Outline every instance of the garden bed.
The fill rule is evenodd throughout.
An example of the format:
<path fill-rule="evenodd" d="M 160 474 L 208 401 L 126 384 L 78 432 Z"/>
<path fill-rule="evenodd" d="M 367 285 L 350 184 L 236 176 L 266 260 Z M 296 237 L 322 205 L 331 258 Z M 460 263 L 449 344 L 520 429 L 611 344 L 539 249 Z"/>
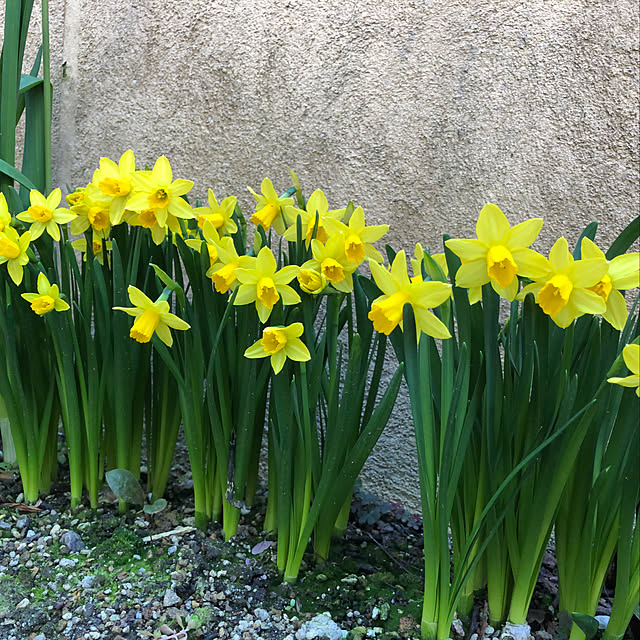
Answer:
<path fill-rule="evenodd" d="M 8 640 L 68 638 L 111 638 L 118 639 L 167 638 L 261 638 L 268 639 L 336 637 L 418 638 L 422 600 L 422 539 L 420 519 L 397 503 L 382 503 L 370 494 L 357 491 L 346 536 L 332 547 L 330 562 L 316 566 L 307 555 L 298 583 L 291 585 L 282 583 L 275 565 L 275 541 L 261 531 L 265 505 L 264 495 L 259 495 L 254 509 L 244 517 L 234 540 L 225 543 L 220 527 L 212 525 L 205 534 L 193 527 L 193 501 L 187 461 L 178 462 L 168 490 L 169 507 L 153 518 L 132 510 L 121 517 L 109 492 L 102 492 L 100 508 L 68 510 L 65 478 L 33 508 L 16 501 L 21 489 L 19 480 L 0 481 L 0 636 Z M 553 553 L 547 552 L 528 620 L 537 640 L 566 637 L 555 614 L 557 583 Z M 472 621 L 465 621 L 465 637 L 490 638 L 492 629 L 486 625 L 486 611 L 478 599 Z M 606 614 L 611 604 L 604 598 L 598 613 Z M 330 618 L 316 616 L 329 611 Z"/>

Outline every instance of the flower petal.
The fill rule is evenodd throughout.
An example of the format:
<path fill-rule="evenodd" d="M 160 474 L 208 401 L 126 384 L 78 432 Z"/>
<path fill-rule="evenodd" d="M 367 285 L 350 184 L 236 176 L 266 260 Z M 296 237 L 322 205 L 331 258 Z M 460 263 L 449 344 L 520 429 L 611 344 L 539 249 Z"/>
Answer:
<path fill-rule="evenodd" d="M 580 311 L 584 313 L 597 314 L 603 314 L 606 310 L 606 305 L 603 299 L 597 294 L 586 289 L 578 288 L 574 288 L 571 294 L 571 303 Z"/>
<path fill-rule="evenodd" d="M 173 343 L 173 339 L 170 330 L 168 326 L 161 321 L 156 327 L 155 332 L 161 340 L 166 346 L 171 347 Z"/>
<path fill-rule="evenodd" d="M 141 309 L 145 310 L 150 307 L 154 304 L 152 300 L 145 294 L 140 290 L 133 285 L 129 285 L 128 290 L 129 299 L 133 305 Z"/>
<path fill-rule="evenodd" d="M 542 218 L 532 218 L 516 225 L 509 230 L 505 243 L 508 248 L 512 251 L 517 248 L 529 247 L 535 240 L 539 234 L 543 224 Z"/>
<path fill-rule="evenodd" d="M 509 223 L 504 213 L 495 204 L 487 203 L 482 209 L 479 215 L 476 225 L 476 234 L 478 239 L 488 244 L 494 243 L 503 239 L 510 229 Z"/>
<path fill-rule="evenodd" d="M 297 338 L 293 338 L 288 341 L 284 349 L 286 356 L 292 360 L 302 362 L 310 360 L 310 354 L 308 348 L 303 344 L 301 340 Z"/>
<path fill-rule="evenodd" d="M 636 252 L 618 256 L 612 259 L 609 263 L 609 267 L 608 274 L 612 281 L 613 286 L 617 289 L 626 290 L 636 288 L 640 285 L 640 253 Z"/>
<path fill-rule="evenodd" d="M 487 245 L 482 241 L 475 239 L 450 239 L 445 242 L 446 247 L 450 250 L 457 256 L 466 262 L 480 259 L 485 260 L 487 255 L 488 249 Z"/>
<path fill-rule="evenodd" d="M 627 306 L 623 295 L 616 289 L 612 289 L 609 294 L 606 305 L 606 311 L 602 315 L 604 319 L 608 322 L 616 329 L 620 331 L 623 329 L 627 319 Z"/>
<path fill-rule="evenodd" d="M 151 181 L 157 185 L 166 187 L 171 184 L 173 178 L 170 164 L 166 156 L 160 156 L 156 161 L 151 174 Z"/>
<path fill-rule="evenodd" d="M 487 263 L 483 260 L 475 260 L 471 262 L 466 262 L 460 266 L 456 274 L 456 286 L 464 288 L 468 288 L 481 286 L 489 282 L 490 278 L 487 271 Z"/>

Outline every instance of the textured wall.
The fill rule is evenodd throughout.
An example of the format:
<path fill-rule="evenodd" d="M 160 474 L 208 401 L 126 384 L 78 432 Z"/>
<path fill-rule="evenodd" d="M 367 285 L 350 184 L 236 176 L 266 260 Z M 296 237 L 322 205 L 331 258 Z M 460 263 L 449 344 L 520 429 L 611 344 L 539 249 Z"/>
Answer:
<path fill-rule="evenodd" d="M 315 187 L 324 187 L 333 208 L 351 199 L 362 205 L 372 223 L 389 222 L 393 246 L 411 248 L 416 241 L 439 248 L 441 234 L 472 236 L 474 218 L 485 201 L 497 202 L 514 222 L 541 214 L 546 220 L 540 247 L 547 249 L 559 234 L 574 242 L 583 226 L 595 217 L 601 221 L 603 243 L 607 245 L 638 211 L 638 0 L 596 1 L 385 0 L 183 1 L 51 0 L 55 101 L 54 171 L 58 184 L 85 185 L 102 154 L 116 159 L 126 148 L 133 148 L 140 162 L 151 164 L 160 153 L 169 156 L 176 176 L 196 179 L 196 196 L 203 197 L 208 186 L 237 196 L 246 211 L 254 203 L 244 186 L 258 186 L 264 176 L 272 177 L 279 190 L 288 187 L 286 164 L 296 169 L 308 194 Z M 410 417 L 405 402 L 368 465 L 367 479 L 383 493 L 419 504 Z"/>

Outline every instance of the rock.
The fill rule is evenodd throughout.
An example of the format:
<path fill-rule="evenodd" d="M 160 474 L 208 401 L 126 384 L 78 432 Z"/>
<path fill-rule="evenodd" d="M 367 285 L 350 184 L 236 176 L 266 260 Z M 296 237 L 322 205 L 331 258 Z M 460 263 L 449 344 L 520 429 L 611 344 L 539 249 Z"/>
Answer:
<path fill-rule="evenodd" d="M 452 622 L 452 628 L 455 635 L 459 637 L 464 637 L 464 628 L 461 620 L 455 618 Z M 490 636 L 490 634 L 487 627 L 486 633 Z"/>
<path fill-rule="evenodd" d="M 165 592 L 163 600 L 163 605 L 166 607 L 174 606 L 182 602 L 181 598 L 179 597 L 173 589 L 168 588 Z"/>
<path fill-rule="evenodd" d="M 266 622 L 270 620 L 270 615 L 266 610 L 261 608 L 258 608 L 254 610 L 254 614 L 256 618 L 263 622 Z"/>
<path fill-rule="evenodd" d="M 90 589 L 93 587 L 94 581 L 94 576 L 87 576 L 82 579 L 80 584 L 83 589 Z"/>
<path fill-rule="evenodd" d="M 598 622 L 598 628 L 602 630 L 602 629 L 606 629 L 610 619 L 610 616 L 606 615 L 596 615 L 595 618 Z"/>
<path fill-rule="evenodd" d="M 296 640 L 311 640 L 317 638 L 328 638 L 328 640 L 341 640 L 346 637 L 347 632 L 341 629 L 331 618 L 330 613 L 326 612 L 314 617 L 311 621 L 304 623 L 295 635 Z"/>
<path fill-rule="evenodd" d="M 63 568 L 74 568 L 76 564 L 76 560 L 68 558 L 61 558 L 59 562 L 59 566 Z"/>
<path fill-rule="evenodd" d="M 19 602 L 16 606 L 16 609 L 23 609 L 29 606 L 30 602 L 28 598 L 25 598 Z"/>
<path fill-rule="evenodd" d="M 51 528 L 49 535 L 53 536 L 51 537 L 55 537 L 57 536 L 61 529 L 60 525 L 56 522 Z"/>
<path fill-rule="evenodd" d="M 531 640 L 531 631 L 529 625 L 525 624 L 516 625 L 509 623 L 507 623 L 504 628 L 502 633 L 500 636 L 501 640 Z"/>
<path fill-rule="evenodd" d="M 34 636 L 33 640 L 47 640 L 45 635 L 41 633 L 37 634 L 39 635 Z"/>
<path fill-rule="evenodd" d="M 67 546 L 71 552 L 78 552 L 86 547 L 80 536 L 76 533 L 72 531 L 68 531 L 62 535 L 60 539 L 61 543 Z"/>

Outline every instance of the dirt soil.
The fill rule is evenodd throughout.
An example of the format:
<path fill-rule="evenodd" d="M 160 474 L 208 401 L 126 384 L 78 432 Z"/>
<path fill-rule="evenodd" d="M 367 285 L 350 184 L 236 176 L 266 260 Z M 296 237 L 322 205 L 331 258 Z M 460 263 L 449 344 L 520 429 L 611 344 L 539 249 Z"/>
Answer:
<path fill-rule="evenodd" d="M 346 535 L 332 544 L 330 561 L 318 566 L 307 556 L 296 585 L 283 584 L 275 565 L 275 540 L 261 531 L 267 497 L 259 495 L 252 511 L 243 517 L 236 537 L 225 543 L 220 526 L 212 524 L 205 534 L 193 526 L 193 502 L 188 464 L 183 457 L 175 466 L 167 494 L 168 508 L 153 517 L 132 510 L 119 516 L 113 495 L 106 489 L 97 511 L 81 507 L 71 512 L 64 478 L 34 507 L 19 503 L 20 481 L 5 473 L 0 484 L 0 638 L 8 640 L 94 639 L 133 640 L 149 638 L 180 640 L 199 638 L 302 640 L 309 638 L 418 638 L 423 582 L 421 519 L 396 503 L 385 503 L 364 492 L 357 490 Z M 557 577 L 554 554 L 547 552 L 528 621 L 537 640 L 567 637 L 556 616 Z M 472 619 L 464 621 L 461 637 L 480 639 L 491 637 L 493 630 L 486 623 L 486 607 L 479 593 Z M 599 612 L 607 615 L 611 603 L 604 597 Z"/>

